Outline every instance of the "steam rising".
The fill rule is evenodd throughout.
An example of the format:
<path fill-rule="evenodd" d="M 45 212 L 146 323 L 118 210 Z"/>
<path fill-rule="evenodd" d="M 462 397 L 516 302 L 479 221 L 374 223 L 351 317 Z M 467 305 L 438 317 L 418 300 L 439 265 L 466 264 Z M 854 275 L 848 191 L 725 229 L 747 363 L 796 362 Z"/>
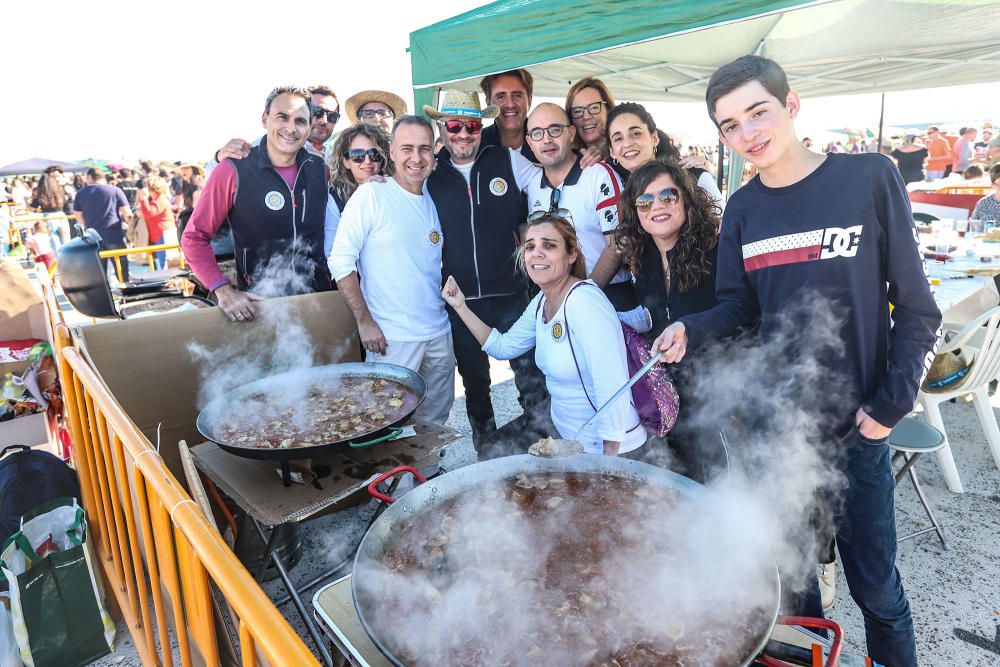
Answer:
<path fill-rule="evenodd" d="M 253 327 L 252 336 L 239 335 L 217 347 L 208 348 L 195 342 L 188 343 L 188 351 L 201 367 L 201 380 L 198 398 L 199 408 L 235 389 L 251 382 L 289 371 L 308 369 L 316 365 L 321 355 L 316 342 L 303 321 L 303 309 L 315 305 L 300 302 L 292 303 L 269 302 L 258 308 L 258 316 L 254 323 L 239 326 Z M 297 240 L 285 252 L 276 254 L 257 271 L 252 291 L 268 299 L 310 293 L 314 266 L 309 257 L 307 245 Z M 268 421 L 287 408 L 301 407 L 311 386 L 305 381 L 291 381 L 267 388 L 270 409 L 263 411 L 239 402 L 232 402 L 224 407 L 226 419 L 251 426 Z M 338 359 L 341 355 L 337 349 L 331 356 Z"/>
<path fill-rule="evenodd" d="M 688 359 L 690 381 L 681 397 L 688 422 L 702 432 L 701 447 L 719 449 L 718 430 L 727 429 L 731 469 L 709 483 L 709 494 L 668 503 L 641 490 L 623 498 L 607 528 L 615 543 L 602 545 L 603 555 L 591 562 L 597 588 L 582 598 L 577 591 L 551 591 L 537 581 L 559 540 L 590 525 L 602 513 L 571 498 L 550 508 L 543 523 L 530 527 L 517 520 L 507 491 L 497 485 L 464 493 L 470 500 L 446 511 L 430 509 L 434 527 L 425 533 L 421 552 L 431 558 L 428 574 L 401 573 L 377 563 L 355 572 L 360 589 L 378 601 L 366 606 L 370 623 L 404 655 L 421 657 L 415 664 L 527 665 L 613 665 L 608 656 L 625 645 L 650 646 L 642 641 L 667 637 L 679 651 L 691 650 L 688 665 L 736 664 L 749 655 L 734 658 L 731 646 L 751 628 L 766 629 L 775 605 L 777 565 L 784 588 L 797 593 L 815 581 L 814 501 L 818 493 L 835 502 L 844 485 L 831 432 L 855 411 L 845 381 L 829 370 L 843 353 L 839 332 L 842 319 L 828 309 L 805 306 L 769 323 L 765 344 L 728 341 L 699 351 Z M 487 639 L 488 650 L 468 658 L 469 638 Z M 664 664 L 660 658 L 639 652 L 627 664 Z M 590 646 L 596 636 L 611 645 Z"/>

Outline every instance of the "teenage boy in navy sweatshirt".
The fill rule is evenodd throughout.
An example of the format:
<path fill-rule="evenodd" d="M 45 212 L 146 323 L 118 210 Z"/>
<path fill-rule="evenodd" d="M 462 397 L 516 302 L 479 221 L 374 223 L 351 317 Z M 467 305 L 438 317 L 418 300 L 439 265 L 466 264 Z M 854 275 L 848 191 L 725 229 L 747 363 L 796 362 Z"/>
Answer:
<path fill-rule="evenodd" d="M 680 361 L 688 347 L 726 336 L 759 320 L 763 341 L 778 330 L 781 316 L 800 313 L 803 300 L 810 299 L 815 307 L 844 315 L 838 350 L 816 360 L 831 377 L 844 378 L 844 399 L 833 419 L 816 418 L 823 437 L 842 442 L 846 488 L 843 510 L 837 521 L 837 543 L 851 595 L 863 610 L 869 655 L 877 662 L 895 667 L 916 666 L 913 620 L 895 561 L 896 541 L 893 474 L 886 440 L 892 427 L 911 410 L 942 318 L 931 294 L 918 250 L 907 193 L 898 170 L 883 155 L 821 155 L 808 150 L 796 139 L 794 121 L 800 110 L 799 96 L 790 90 L 785 73 L 776 62 L 756 56 L 744 56 L 714 72 L 706 91 L 707 108 L 724 144 L 758 168 L 758 175 L 733 195 L 726 207 L 719 244 L 716 308 L 684 318 L 667 328 L 652 345 L 666 363 Z M 804 598 L 800 612 L 820 617 L 822 609 L 817 588 Z M 890 322 L 889 302 L 895 305 Z"/>

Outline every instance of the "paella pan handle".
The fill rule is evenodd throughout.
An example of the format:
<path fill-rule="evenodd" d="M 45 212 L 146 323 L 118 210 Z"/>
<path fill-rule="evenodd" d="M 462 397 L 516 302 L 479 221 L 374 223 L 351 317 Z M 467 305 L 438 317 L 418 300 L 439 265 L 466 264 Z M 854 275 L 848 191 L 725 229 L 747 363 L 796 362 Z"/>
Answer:
<path fill-rule="evenodd" d="M 410 473 L 421 483 L 427 482 L 426 478 L 418 471 L 414 468 L 409 466 L 400 466 L 379 476 L 370 482 L 368 486 L 368 491 L 373 497 L 389 504 L 393 503 L 396 499 L 389 496 L 378 491 L 376 487 L 381 483 L 394 476 L 405 473 Z"/>
<path fill-rule="evenodd" d="M 366 441 L 350 443 L 349 448 L 362 448 L 395 438 L 401 434 L 403 430 L 401 427 L 391 427 L 385 435 Z"/>
<path fill-rule="evenodd" d="M 839 663 L 843 638 L 843 632 L 839 624 L 828 619 L 796 616 L 782 616 L 777 619 L 776 624 L 791 626 L 798 626 L 815 629 L 823 629 L 832 631 L 834 638 L 826 660 L 825 667 L 836 667 Z M 812 644 L 812 664 L 818 667 L 824 667 L 822 659 L 822 647 L 818 644 Z M 787 664 L 769 656 L 765 655 L 758 658 L 758 663 L 767 667 L 778 667 Z"/>

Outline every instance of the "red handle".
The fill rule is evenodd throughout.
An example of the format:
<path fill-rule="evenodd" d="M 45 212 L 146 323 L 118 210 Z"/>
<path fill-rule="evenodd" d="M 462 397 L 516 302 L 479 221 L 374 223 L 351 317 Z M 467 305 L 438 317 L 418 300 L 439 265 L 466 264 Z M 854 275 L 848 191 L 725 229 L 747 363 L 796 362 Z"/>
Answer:
<path fill-rule="evenodd" d="M 421 483 L 425 483 L 427 480 L 421 473 L 414 468 L 409 466 L 400 466 L 379 476 L 370 482 L 368 486 L 368 491 L 373 497 L 390 504 L 396 501 L 395 499 L 378 491 L 376 487 L 381 483 L 394 476 L 404 473 L 410 473 Z"/>
<path fill-rule="evenodd" d="M 832 631 L 834 636 L 825 667 L 834 667 L 838 665 L 843 643 L 843 631 L 839 624 L 829 619 L 797 616 L 782 616 L 777 619 L 777 624 L 791 626 L 799 626 L 817 629 L 824 629 Z M 817 667 L 823 667 L 821 650 L 818 656 L 816 650 L 819 646 L 813 645 L 814 663 Z"/>

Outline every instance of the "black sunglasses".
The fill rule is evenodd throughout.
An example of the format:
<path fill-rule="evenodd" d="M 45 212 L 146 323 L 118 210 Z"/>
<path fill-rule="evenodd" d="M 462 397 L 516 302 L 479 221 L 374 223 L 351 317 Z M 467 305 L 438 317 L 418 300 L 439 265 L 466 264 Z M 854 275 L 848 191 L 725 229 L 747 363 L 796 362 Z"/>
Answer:
<path fill-rule="evenodd" d="M 636 209 L 645 210 L 652 207 L 657 196 L 661 203 L 668 204 L 679 201 L 680 197 L 680 193 L 678 189 L 674 187 L 663 188 L 655 197 L 652 193 L 645 193 L 636 197 L 635 202 Z"/>
<path fill-rule="evenodd" d="M 384 154 L 379 150 L 375 148 L 366 149 L 350 149 L 342 151 L 342 156 L 349 159 L 356 164 L 362 164 L 366 157 L 372 162 L 379 163 L 384 162 Z"/>
<path fill-rule="evenodd" d="M 534 128 L 526 132 L 526 136 L 535 141 L 539 141 L 542 140 L 546 132 L 552 138 L 558 138 L 563 133 L 564 129 L 571 126 L 567 124 L 554 124 L 544 128 Z"/>
<path fill-rule="evenodd" d="M 570 113 L 573 118 L 583 118 L 585 110 L 590 116 L 596 116 L 601 113 L 602 106 L 607 103 L 603 101 L 595 102 L 588 105 L 571 107 Z"/>
<path fill-rule="evenodd" d="M 441 122 L 449 134 L 459 134 L 464 127 L 470 135 L 476 135 L 481 131 L 483 126 L 481 121 L 475 120 L 456 120 L 452 119 Z"/>
<path fill-rule="evenodd" d="M 339 111 L 333 110 L 327 110 L 320 108 L 314 108 L 312 112 L 312 117 L 317 120 L 321 118 L 325 115 L 327 119 L 331 124 L 335 125 L 338 121 L 341 115 Z"/>

